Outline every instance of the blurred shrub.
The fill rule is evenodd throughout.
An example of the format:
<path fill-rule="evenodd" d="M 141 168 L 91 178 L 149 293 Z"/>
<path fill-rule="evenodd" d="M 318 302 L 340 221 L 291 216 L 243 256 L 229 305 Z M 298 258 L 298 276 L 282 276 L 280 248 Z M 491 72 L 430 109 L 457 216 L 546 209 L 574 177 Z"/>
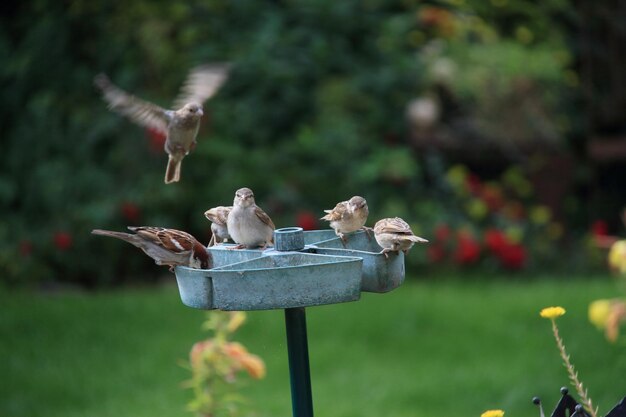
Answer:
<path fill-rule="evenodd" d="M 568 61 L 554 56 L 549 48 L 556 43 L 562 49 L 561 30 L 546 23 L 552 13 L 567 9 L 568 3 L 554 1 L 537 5 L 499 0 L 495 10 L 490 1 L 445 1 L 426 4 L 414 0 L 355 1 L 310 0 L 299 2 L 233 2 L 225 0 L 193 0 L 185 3 L 140 1 L 118 3 L 78 0 L 69 3 L 45 0 L 5 5 L 0 18 L 0 69 L 3 151 L 0 155 L 0 256 L 1 282 L 11 284 L 61 281 L 89 286 L 114 284 L 131 279 L 150 279 L 159 269 L 131 245 L 90 236 L 91 228 L 123 229 L 127 225 L 156 225 L 186 230 L 207 243 L 210 226 L 202 214 L 209 207 L 231 203 L 235 189 L 248 185 L 279 228 L 299 223 L 308 228 L 325 226 L 316 221 L 324 209 L 353 195 L 364 195 L 370 205 L 372 225 L 377 218 L 397 215 L 429 226 L 437 223 L 461 201 L 424 181 L 424 159 L 411 147 L 405 121 L 406 103 L 428 91 L 441 58 L 454 59 L 463 70 L 450 80 L 450 87 L 495 126 L 490 132 L 497 136 L 505 128 L 491 112 L 502 105 L 501 96 L 516 85 L 520 72 L 530 78 L 533 91 L 558 81 Z M 181 183 L 166 186 L 162 183 L 166 159 L 162 149 L 162 138 L 107 111 L 91 84 L 94 75 L 104 70 L 120 87 L 167 107 L 192 64 L 230 60 L 234 65 L 230 80 L 206 108 L 197 149 L 183 163 Z M 544 109 L 548 131 L 563 134 L 555 107 L 559 94 L 533 108 Z M 528 60 L 534 62 L 529 73 L 518 69 Z M 499 77 L 492 83 L 492 72 L 483 72 L 490 65 Z M 410 262 L 425 263 L 418 254 Z M 505 63 L 518 67 L 500 71 Z M 493 83 L 497 95 L 484 87 Z"/>

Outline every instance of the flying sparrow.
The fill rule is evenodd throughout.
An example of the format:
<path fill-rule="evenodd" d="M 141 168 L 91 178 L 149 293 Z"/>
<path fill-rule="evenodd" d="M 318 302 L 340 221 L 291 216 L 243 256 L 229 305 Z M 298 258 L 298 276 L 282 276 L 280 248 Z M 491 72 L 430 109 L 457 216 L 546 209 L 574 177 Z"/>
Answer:
<path fill-rule="evenodd" d="M 369 213 L 367 203 L 365 199 L 359 196 L 353 196 L 350 200 L 340 202 L 331 210 L 323 210 L 327 214 L 320 219 L 330 221 L 330 227 L 334 229 L 337 236 L 345 243 L 345 239 L 344 234 L 356 231 L 363 228 L 369 234 L 369 229 L 364 226 Z"/>
<path fill-rule="evenodd" d="M 154 259 L 157 265 L 169 265 L 172 272 L 175 266 L 185 266 L 197 269 L 209 269 L 210 265 L 210 257 L 204 246 L 200 243 L 191 235 L 185 232 L 173 229 L 168 229 L 160 227 L 133 227 L 129 226 L 128 229 L 135 233 L 127 233 L 97 229 L 93 230 L 92 234 L 112 237 L 120 239 L 128 242 L 144 251 L 147 255 Z"/>
<path fill-rule="evenodd" d="M 212 222 L 211 226 L 212 236 L 208 246 L 213 246 L 217 243 L 220 243 L 226 240 L 230 239 L 232 240 L 228 230 L 227 223 L 228 216 L 233 207 L 218 206 L 207 210 L 204 214 L 207 219 Z"/>
<path fill-rule="evenodd" d="M 192 69 L 178 96 L 173 105 L 175 110 L 167 110 L 156 105 L 133 96 L 114 85 L 105 74 L 100 74 L 94 78 L 95 85 L 102 91 L 104 99 L 109 103 L 109 108 L 129 118 L 134 122 L 146 127 L 151 128 L 166 135 L 165 151 L 168 155 L 168 163 L 165 178 L 165 184 L 180 181 L 181 160 L 196 146 L 196 140 L 203 111 L 202 104 L 214 95 L 227 79 L 229 66 L 225 64 L 216 64 L 200 66 Z"/>
<path fill-rule="evenodd" d="M 238 245 L 232 249 L 250 248 L 254 248 L 258 247 L 265 248 L 268 244 L 273 242 L 273 234 L 275 227 L 271 219 L 261 208 L 256 205 L 253 192 L 248 188 L 242 188 L 236 191 L 232 210 L 230 212 L 227 219 L 227 227 L 230 234 L 233 239 Z"/>
<path fill-rule="evenodd" d="M 375 224 L 374 229 L 375 238 L 377 242 L 383 249 L 381 253 L 388 257 L 388 252 L 393 251 L 402 251 L 406 254 L 411 247 L 416 243 L 421 242 L 428 242 L 427 240 L 414 235 L 409 225 L 402 218 L 397 217 L 393 218 L 385 218 L 380 220 Z"/>

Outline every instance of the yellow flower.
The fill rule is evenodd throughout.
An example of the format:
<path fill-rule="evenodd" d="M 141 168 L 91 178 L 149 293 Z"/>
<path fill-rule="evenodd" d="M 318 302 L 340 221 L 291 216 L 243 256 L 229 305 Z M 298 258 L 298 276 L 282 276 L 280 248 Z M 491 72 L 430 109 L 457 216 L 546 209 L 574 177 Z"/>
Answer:
<path fill-rule="evenodd" d="M 611 300 L 606 299 L 594 300 L 589 306 L 588 311 L 588 317 L 589 321 L 593 324 L 599 329 L 603 329 L 606 327 L 607 323 L 611 310 Z"/>
<path fill-rule="evenodd" d="M 481 416 L 482 417 L 502 417 L 504 416 L 504 412 L 505 411 L 497 409 L 499 410 L 488 410 L 482 413 Z"/>
<path fill-rule="evenodd" d="M 548 307 L 541 310 L 540 315 L 541 317 L 550 319 L 554 319 L 565 314 L 565 309 L 559 306 L 555 306 L 557 307 Z"/>
<path fill-rule="evenodd" d="M 608 257 L 608 262 L 611 268 L 613 268 L 626 275 L 626 240 L 619 240 L 612 245 Z"/>
<path fill-rule="evenodd" d="M 230 319 L 227 326 L 227 330 L 231 333 L 235 331 L 245 322 L 246 318 L 246 313 L 241 311 L 236 311 L 238 312 L 231 312 L 229 313 L 230 317 Z"/>

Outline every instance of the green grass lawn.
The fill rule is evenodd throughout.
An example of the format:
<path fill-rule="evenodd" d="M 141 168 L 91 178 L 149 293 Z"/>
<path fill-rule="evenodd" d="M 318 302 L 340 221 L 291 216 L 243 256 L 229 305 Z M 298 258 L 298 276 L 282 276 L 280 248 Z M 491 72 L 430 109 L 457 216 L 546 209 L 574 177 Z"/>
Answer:
<path fill-rule="evenodd" d="M 558 355 L 548 321 L 538 317 L 540 308 L 550 305 L 563 305 L 568 313 L 559 319 L 560 329 L 573 360 L 602 416 L 626 393 L 626 347 L 622 344 L 610 345 L 586 319 L 587 304 L 593 299 L 618 295 L 616 284 L 604 276 L 589 280 L 503 280 L 465 282 L 447 279 L 408 283 L 389 294 L 364 294 L 359 302 L 307 309 L 314 406 L 316 415 L 337 417 L 412 416 L 436 417 L 460 415 L 479 416 L 482 411 L 493 408 L 505 408 L 508 417 L 538 415 L 530 400 L 535 394 L 542 397 L 549 411 L 557 400 L 559 387 L 567 384 L 567 376 Z M 192 416 L 184 408 L 192 393 L 180 387 L 189 374 L 179 365 L 194 342 L 205 337 L 200 327 L 206 313 L 181 305 L 174 285 L 151 289 L 136 289 L 98 293 L 66 293 L 58 294 L 0 293 L 0 417 L 53 417 Z M 269 371 L 265 380 L 249 382 L 244 391 L 261 417 L 289 416 L 291 412 L 283 311 L 249 312 L 247 324 L 239 331 L 239 340 L 265 359 Z"/>

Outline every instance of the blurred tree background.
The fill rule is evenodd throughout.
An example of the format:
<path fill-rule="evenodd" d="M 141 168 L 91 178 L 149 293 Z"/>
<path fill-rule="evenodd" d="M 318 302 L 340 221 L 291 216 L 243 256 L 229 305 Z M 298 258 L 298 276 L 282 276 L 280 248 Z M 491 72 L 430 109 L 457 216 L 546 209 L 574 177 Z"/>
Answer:
<path fill-rule="evenodd" d="M 7 285 L 65 282 L 89 287 L 156 278 L 158 267 L 128 244 L 89 235 L 92 228 L 124 229 L 126 225 L 156 225 L 186 230 L 208 243 L 210 230 L 202 212 L 211 207 L 230 204 L 236 189 L 247 185 L 278 226 L 327 227 L 316 220 L 337 202 L 359 194 L 369 200 L 371 226 L 380 217 L 401 216 L 411 223 L 415 232 L 433 241 L 428 250 L 414 251 L 408 259 L 415 268 L 460 267 L 523 269 L 569 264 L 575 267 L 594 264 L 587 238 L 590 224 L 595 234 L 619 232 L 618 210 L 624 206 L 624 90 L 624 35 L 618 26 L 625 8 L 615 1 L 590 6 L 571 1 L 473 0 L 259 1 L 195 0 L 184 3 L 142 0 L 127 2 L 37 0 L 4 3 L 0 20 L 0 66 L 2 145 L 0 176 L 0 281 Z M 109 112 L 92 85 L 93 76 L 105 71 L 118 86 L 168 107 L 191 66 L 220 60 L 234 63 L 229 81 L 206 106 L 197 149 L 184 161 L 181 183 L 165 186 L 163 139 Z M 588 253 L 564 262 L 564 250 Z"/>

